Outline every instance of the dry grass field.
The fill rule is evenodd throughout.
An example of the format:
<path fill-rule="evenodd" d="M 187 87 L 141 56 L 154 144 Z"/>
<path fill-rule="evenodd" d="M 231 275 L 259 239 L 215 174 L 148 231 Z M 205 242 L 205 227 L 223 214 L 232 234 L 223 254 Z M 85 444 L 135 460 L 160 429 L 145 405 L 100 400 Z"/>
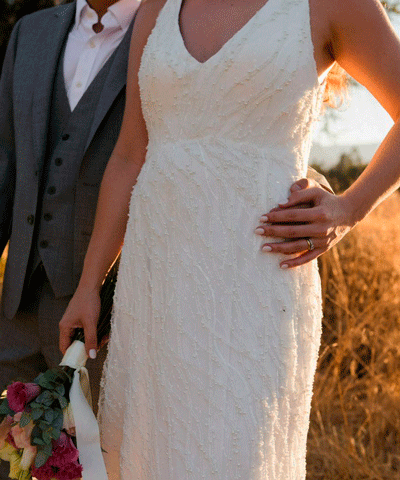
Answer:
<path fill-rule="evenodd" d="M 400 479 L 400 195 L 396 194 L 377 209 L 336 247 L 320 259 L 320 268 L 324 297 L 324 321 L 319 363 L 315 381 L 311 422 L 308 440 L 307 480 L 387 480 Z M 0 277 L 4 266 L 4 260 L 0 264 Z"/>
<path fill-rule="evenodd" d="M 320 268 L 324 297 L 324 328 L 318 368 L 315 379 L 312 414 L 308 442 L 308 480 L 386 480 L 400 479 L 400 235 L 400 196 L 397 194 L 387 200 L 337 246 L 320 259 Z"/>

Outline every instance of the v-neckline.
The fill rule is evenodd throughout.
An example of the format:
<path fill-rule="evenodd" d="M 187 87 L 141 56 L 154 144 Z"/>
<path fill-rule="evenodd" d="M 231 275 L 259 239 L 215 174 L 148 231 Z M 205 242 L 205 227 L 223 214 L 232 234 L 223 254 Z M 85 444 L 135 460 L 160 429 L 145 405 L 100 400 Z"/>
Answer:
<path fill-rule="evenodd" d="M 199 66 L 204 66 L 209 63 L 217 57 L 238 37 L 248 28 L 250 27 L 257 17 L 261 15 L 275 0 L 267 0 L 247 22 L 238 30 L 212 55 L 208 59 L 203 62 L 196 59 L 188 50 L 186 46 L 185 41 L 183 37 L 180 25 L 180 20 L 182 8 L 183 0 L 178 0 L 178 12 L 176 22 L 177 29 L 179 38 L 187 55 Z"/>

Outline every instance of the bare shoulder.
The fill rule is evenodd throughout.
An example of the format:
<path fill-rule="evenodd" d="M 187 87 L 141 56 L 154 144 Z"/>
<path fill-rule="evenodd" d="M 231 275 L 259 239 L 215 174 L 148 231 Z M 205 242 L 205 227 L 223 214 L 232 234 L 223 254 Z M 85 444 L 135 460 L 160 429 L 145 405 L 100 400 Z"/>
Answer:
<path fill-rule="evenodd" d="M 379 0 L 318 0 L 320 1 L 310 0 L 320 4 L 320 5 L 326 12 L 326 18 L 330 28 L 332 44 L 337 57 L 339 58 L 341 51 L 346 45 L 345 39 L 351 37 L 361 39 L 364 33 L 368 33 L 379 36 L 380 33 L 387 35 L 393 29 L 388 16 L 384 8 Z"/>
<path fill-rule="evenodd" d="M 141 0 L 139 9 L 138 10 L 135 22 L 135 26 L 142 28 L 146 28 L 146 26 L 151 26 L 151 24 L 155 25 L 154 24 L 160 12 L 167 0 Z"/>

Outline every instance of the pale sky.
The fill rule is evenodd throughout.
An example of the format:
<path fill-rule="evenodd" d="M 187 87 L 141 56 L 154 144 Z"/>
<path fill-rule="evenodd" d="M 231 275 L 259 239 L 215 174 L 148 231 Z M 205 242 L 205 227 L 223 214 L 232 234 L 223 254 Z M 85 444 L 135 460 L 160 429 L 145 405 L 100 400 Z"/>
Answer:
<path fill-rule="evenodd" d="M 389 115 L 378 102 L 363 86 L 355 88 L 350 88 L 349 105 L 347 108 L 338 112 L 339 118 L 336 123 L 332 123 L 332 131 L 337 135 L 336 138 L 330 138 L 320 132 L 322 125 L 317 125 L 315 130 L 314 141 L 319 143 L 325 146 L 329 146 L 334 144 L 355 145 L 363 143 L 373 143 L 382 141 L 394 123 Z M 391 19 L 396 32 L 400 37 L 400 18 L 397 16 Z"/>

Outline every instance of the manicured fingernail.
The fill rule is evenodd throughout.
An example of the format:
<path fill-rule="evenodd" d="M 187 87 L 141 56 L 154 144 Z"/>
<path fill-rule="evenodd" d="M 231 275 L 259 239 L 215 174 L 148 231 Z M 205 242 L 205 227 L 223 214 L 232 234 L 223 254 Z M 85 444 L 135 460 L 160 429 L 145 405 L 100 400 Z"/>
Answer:
<path fill-rule="evenodd" d="M 288 267 L 288 265 L 287 264 L 283 264 L 279 267 L 282 269 L 287 269 Z"/>
<path fill-rule="evenodd" d="M 269 221 L 268 216 L 264 215 L 260 218 L 261 223 L 262 222 L 267 223 Z"/>
<path fill-rule="evenodd" d="M 97 353 L 95 349 L 91 349 L 89 352 L 89 356 L 91 359 L 95 359 L 97 355 Z"/>
<path fill-rule="evenodd" d="M 293 186 L 293 190 L 297 191 L 303 189 L 297 184 Z"/>
<path fill-rule="evenodd" d="M 259 235 L 263 235 L 264 233 L 264 229 L 260 227 L 259 227 L 255 229 L 254 233 Z"/>
<path fill-rule="evenodd" d="M 272 247 L 268 245 L 265 245 L 262 247 L 262 251 L 268 252 L 272 251 Z"/>

